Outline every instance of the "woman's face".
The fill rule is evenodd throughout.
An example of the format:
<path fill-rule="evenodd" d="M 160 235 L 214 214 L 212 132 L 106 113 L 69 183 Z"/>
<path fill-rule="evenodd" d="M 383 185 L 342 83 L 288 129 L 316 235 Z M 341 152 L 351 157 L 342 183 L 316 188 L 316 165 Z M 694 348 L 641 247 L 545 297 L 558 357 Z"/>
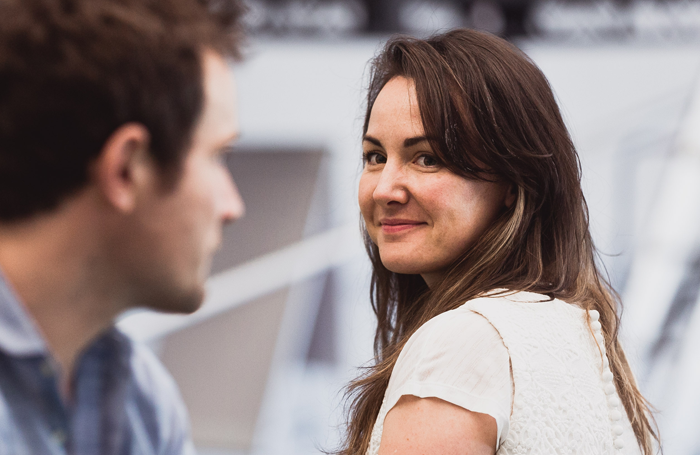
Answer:
<path fill-rule="evenodd" d="M 402 77 L 396 77 L 387 83 L 378 96 L 372 109 L 366 134 L 363 139 L 365 163 L 359 186 L 359 205 L 370 237 L 378 247 L 382 263 L 391 271 L 404 274 L 421 274 L 429 286 L 436 282 L 448 266 L 472 245 L 492 222 L 510 199 L 506 184 L 464 178 L 455 174 L 440 164 L 425 137 L 413 81 Z"/>

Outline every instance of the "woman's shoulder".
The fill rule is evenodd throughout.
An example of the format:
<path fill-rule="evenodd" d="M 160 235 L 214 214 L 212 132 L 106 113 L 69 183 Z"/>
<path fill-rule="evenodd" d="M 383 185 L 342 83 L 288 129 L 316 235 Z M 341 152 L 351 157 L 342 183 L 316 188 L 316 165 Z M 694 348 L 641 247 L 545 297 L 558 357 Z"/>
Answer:
<path fill-rule="evenodd" d="M 556 344 L 555 340 L 564 335 L 568 339 L 579 336 L 582 331 L 587 332 L 586 311 L 574 302 L 569 302 L 532 292 L 496 290 L 471 300 L 462 305 L 460 309 L 480 314 L 496 328 L 505 342 L 506 346 L 512 347 L 508 341 L 524 338 L 534 342 L 538 340 L 550 339 Z"/>
<path fill-rule="evenodd" d="M 568 302 L 539 293 L 524 291 L 515 291 L 503 289 L 494 289 L 464 303 L 459 309 L 466 310 L 480 314 L 488 318 L 486 314 L 505 314 L 512 318 L 517 314 L 526 316 L 528 314 L 537 315 L 559 313 L 563 315 L 578 317 L 586 312 L 574 302 Z"/>
<path fill-rule="evenodd" d="M 432 350 L 438 347 L 442 349 L 451 346 L 467 346 L 477 343 L 483 348 L 490 346 L 497 349 L 502 345 L 501 337 L 492 323 L 483 315 L 466 305 L 463 305 L 457 308 L 447 311 L 435 316 L 423 324 L 410 337 L 404 350 L 415 350 L 419 347 Z"/>
<path fill-rule="evenodd" d="M 463 331 L 466 329 L 474 329 L 491 327 L 491 325 L 485 317 L 472 309 L 469 305 L 465 304 L 455 309 L 449 310 L 435 316 L 422 325 L 416 332 L 416 334 L 421 333 L 452 331 Z"/>
<path fill-rule="evenodd" d="M 479 313 L 471 310 L 468 306 L 464 305 L 455 309 L 449 310 L 434 317 L 425 323 L 412 334 L 403 349 L 399 360 L 400 364 L 417 365 L 427 360 L 432 367 L 442 364 L 454 366 L 456 358 L 461 362 L 473 363 L 489 357 L 506 361 L 507 365 L 508 354 L 500 334 L 496 328 L 486 317 Z"/>
<path fill-rule="evenodd" d="M 498 348 L 502 344 L 497 321 L 497 315 L 502 314 L 510 319 L 519 308 L 524 313 L 531 312 L 540 314 L 555 311 L 560 311 L 577 313 L 581 312 L 580 308 L 557 299 L 553 299 L 545 295 L 531 292 L 494 289 L 468 301 L 458 307 L 435 316 L 421 326 L 411 337 L 408 342 L 408 346 L 419 344 L 429 344 L 434 346 L 437 340 L 449 340 L 449 343 L 462 345 L 470 340 L 492 340 L 491 346 Z M 528 317 L 522 313 L 521 317 Z"/>
<path fill-rule="evenodd" d="M 479 302 L 505 302 L 512 303 L 535 304 L 542 304 L 560 301 L 547 295 L 535 292 L 518 290 L 513 290 L 501 288 L 497 288 L 482 293 L 476 297 L 464 303 L 467 307 L 470 303 Z"/>
<path fill-rule="evenodd" d="M 458 343 L 471 339 L 489 339 L 496 340 L 502 337 L 500 331 L 504 323 L 523 324 L 533 320 L 568 320 L 577 324 L 585 319 L 585 311 L 574 303 L 567 302 L 538 293 L 523 291 L 514 291 L 503 289 L 494 289 L 468 301 L 458 307 L 435 316 L 421 326 L 409 340 L 409 344 L 424 343 L 434 343 L 436 338 L 453 340 Z"/>

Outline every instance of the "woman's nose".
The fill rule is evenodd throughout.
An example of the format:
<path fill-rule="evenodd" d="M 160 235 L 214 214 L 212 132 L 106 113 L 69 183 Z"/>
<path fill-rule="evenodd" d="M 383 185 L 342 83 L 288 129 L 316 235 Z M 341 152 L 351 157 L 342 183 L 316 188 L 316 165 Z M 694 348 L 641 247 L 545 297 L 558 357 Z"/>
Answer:
<path fill-rule="evenodd" d="M 387 163 L 382 170 L 378 180 L 377 185 L 373 193 L 373 197 L 376 202 L 383 205 L 388 205 L 393 203 L 404 204 L 409 201 L 409 193 L 406 184 L 406 177 L 403 168 L 397 164 Z"/>

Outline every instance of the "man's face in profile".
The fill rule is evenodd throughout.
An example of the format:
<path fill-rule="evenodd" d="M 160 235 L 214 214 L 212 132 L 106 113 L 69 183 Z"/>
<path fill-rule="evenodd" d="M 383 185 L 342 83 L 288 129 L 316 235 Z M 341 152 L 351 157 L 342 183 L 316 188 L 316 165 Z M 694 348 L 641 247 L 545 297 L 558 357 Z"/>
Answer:
<path fill-rule="evenodd" d="M 139 303 L 160 311 L 189 313 L 200 307 L 204 294 L 204 284 L 210 270 L 212 256 L 220 245 L 223 225 L 244 215 L 244 204 L 230 175 L 224 159 L 231 143 L 238 136 L 238 121 L 235 106 L 235 86 L 230 68 L 220 55 L 207 50 L 202 57 L 205 100 L 202 112 L 194 129 L 190 148 L 182 164 L 182 175 L 172 191 L 158 191 L 154 183 L 154 190 L 145 195 L 139 210 L 134 215 L 137 227 L 135 242 L 130 242 L 130 281 L 136 284 Z"/>

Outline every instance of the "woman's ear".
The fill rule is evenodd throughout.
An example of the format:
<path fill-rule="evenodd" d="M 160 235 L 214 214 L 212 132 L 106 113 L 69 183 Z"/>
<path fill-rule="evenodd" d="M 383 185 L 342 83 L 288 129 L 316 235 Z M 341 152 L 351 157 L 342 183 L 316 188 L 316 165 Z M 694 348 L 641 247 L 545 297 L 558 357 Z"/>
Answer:
<path fill-rule="evenodd" d="M 516 200 L 517 194 L 517 188 L 515 184 L 513 183 L 509 183 L 507 189 L 506 188 L 505 201 L 505 205 L 508 209 L 509 208 L 513 205 Z"/>

